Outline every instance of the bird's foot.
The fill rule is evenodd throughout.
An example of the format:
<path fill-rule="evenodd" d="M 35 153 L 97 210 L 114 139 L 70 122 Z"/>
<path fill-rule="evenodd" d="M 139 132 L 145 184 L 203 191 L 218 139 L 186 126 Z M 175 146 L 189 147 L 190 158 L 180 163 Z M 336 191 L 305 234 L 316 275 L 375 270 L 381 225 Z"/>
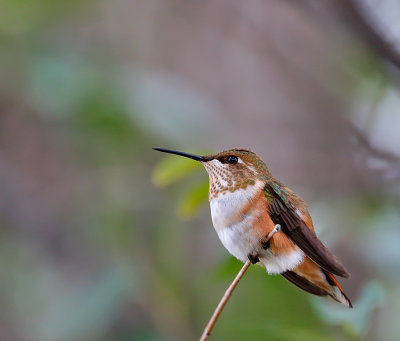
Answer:
<path fill-rule="evenodd" d="M 264 250 L 268 249 L 270 246 L 270 240 L 273 236 L 276 233 L 281 231 L 281 225 L 277 224 L 276 224 L 274 228 L 265 238 L 261 239 L 261 245 Z"/>
<path fill-rule="evenodd" d="M 253 264 L 255 264 L 259 262 L 259 259 L 257 255 L 255 255 L 249 254 L 248 257 L 249 261 Z"/>
<path fill-rule="evenodd" d="M 267 250 L 270 246 L 270 240 L 266 240 L 266 239 L 267 238 L 263 239 L 260 241 L 261 243 L 262 248 L 265 250 Z"/>

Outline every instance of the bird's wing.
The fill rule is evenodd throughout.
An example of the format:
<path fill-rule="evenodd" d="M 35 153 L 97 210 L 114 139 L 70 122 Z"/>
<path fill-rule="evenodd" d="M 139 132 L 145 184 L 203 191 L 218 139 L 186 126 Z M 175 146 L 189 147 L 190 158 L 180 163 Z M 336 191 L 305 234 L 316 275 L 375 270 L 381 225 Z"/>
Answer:
<path fill-rule="evenodd" d="M 280 224 L 283 232 L 309 257 L 322 268 L 331 273 L 342 277 L 349 278 L 350 274 L 341 263 L 321 242 L 313 231 L 309 229 L 303 219 L 296 213 L 296 209 L 287 198 L 287 194 L 282 191 L 280 187 L 270 183 L 265 184 L 264 192 L 268 197 L 270 214 L 271 218 L 275 224 Z"/>

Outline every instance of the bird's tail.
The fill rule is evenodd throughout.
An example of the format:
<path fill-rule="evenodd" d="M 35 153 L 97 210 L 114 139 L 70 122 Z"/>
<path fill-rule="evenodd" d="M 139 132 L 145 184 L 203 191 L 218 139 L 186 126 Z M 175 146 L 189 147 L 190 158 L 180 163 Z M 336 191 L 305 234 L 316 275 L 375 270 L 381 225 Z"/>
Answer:
<path fill-rule="evenodd" d="M 280 274 L 289 281 L 303 290 L 315 295 L 322 296 L 329 296 L 338 302 L 352 309 L 352 304 L 350 300 L 344 292 L 341 286 L 333 275 L 320 267 L 310 259 L 307 259 L 294 269 Z"/>
<path fill-rule="evenodd" d="M 327 280 L 331 287 L 331 291 L 329 294 L 330 298 L 331 297 L 335 300 L 349 307 L 350 308 L 352 308 L 352 304 L 350 300 L 336 279 L 331 273 L 324 271 L 323 271 L 327 279 Z"/>

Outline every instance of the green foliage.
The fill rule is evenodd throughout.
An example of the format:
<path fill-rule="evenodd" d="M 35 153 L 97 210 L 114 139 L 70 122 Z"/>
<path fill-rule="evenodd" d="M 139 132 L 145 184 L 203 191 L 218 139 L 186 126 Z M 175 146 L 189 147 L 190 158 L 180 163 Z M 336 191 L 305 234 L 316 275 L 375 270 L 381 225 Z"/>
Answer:
<path fill-rule="evenodd" d="M 378 103 L 384 96 L 390 85 L 390 79 L 381 58 L 373 51 L 369 49 L 362 48 L 359 46 L 356 48 L 352 47 L 346 52 L 348 61 L 353 74 L 353 75 L 357 77 L 351 78 L 345 83 L 343 88 L 345 96 L 350 96 L 370 99 L 372 98 L 374 102 Z"/>
<path fill-rule="evenodd" d="M 120 106 L 110 93 L 105 90 L 101 90 L 94 95 L 88 96 L 79 104 L 79 109 L 75 114 L 75 120 L 80 129 L 83 129 L 87 132 L 91 132 L 94 134 L 98 134 L 102 137 L 114 140 L 127 142 L 132 133 L 132 123 L 122 110 Z"/>
<path fill-rule="evenodd" d="M 153 172 L 152 181 L 155 186 L 162 187 L 167 186 L 176 182 L 198 170 L 202 168 L 201 164 L 190 159 L 182 157 L 167 156 L 162 160 L 156 166 Z M 196 192 L 192 192 L 192 195 L 197 195 Z"/>
<path fill-rule="evenodd" d="M 315 299 L 314 304 L 315 308 L 319 313 L 320 317 L 329 324 L 342 325 L 347 333 L 351 336 L 365 336 L 369 330 L 372 314 L 376 309 L 378 307 L 382 305 L 384 298 L 384 290 L 380 284 L 376 282 L 369 282 L 364 286 L 358 299 L 354 303 L 353 301 L 354 308 L 350 310 L 337 305 L 329 304 L 323 304 Z"/>
<path fill-rule="evenodd" d="M 152 181 L 155 186 L 160 187 L 164 187 L 172 184 L 184 178 L 197 173 L 204 168 L 200 163 L 184 157 L 167 156 L 158 163 L 155 168 L 152 175 Z M 208 197 L 208 180 L 205 176 L 203 180 L 192 180 L 190 185 L 188 185 L 177 205 L 176 211 L 179 217 L 185 220 L 192 218 L 207 201 Z"/>
<path fill-rule="evenodd" d="M 68 12 L 70 12 L 81 6 L 82 2 L 74 0 L 73 1 L 57 0 L 32 0 L 28 1 L 16 0 L 1 0 L 0 23 L 0 35 L 7 35 L 11 36 L 29 33 L 29 31 L 35 30 L 47 23 L 63 16 Z"/>
<path fill-rule="evenodd" d="M 208 192 L 209 184 L 208 186 L 208 180 L 196 183 L 189 187 L 182 197 L 177 206 L 177 212 L 179 216 L 183 219 L 187 219 L 191 218 L 195 215 L 208 199 Z"/>

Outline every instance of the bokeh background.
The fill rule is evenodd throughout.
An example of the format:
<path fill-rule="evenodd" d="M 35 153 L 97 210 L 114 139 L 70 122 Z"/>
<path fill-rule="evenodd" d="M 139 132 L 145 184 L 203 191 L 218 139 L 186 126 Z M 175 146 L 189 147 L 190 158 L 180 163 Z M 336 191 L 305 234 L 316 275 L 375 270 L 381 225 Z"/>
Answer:
<path fill-rule="evenodd" d="M 267 162 L 273 174 L 307 200 L 319 237 L 338 255 L 353 275 L 351 279 L 340 281 L 356 307 L 352 311 L 326 299 L 309 296 L 278 276 L 268 276 L 261 267 L 252 266 L 239 285 L 214 329 L 213 340 L 400 340 L 400 89 L 400 3 L 395 0 L 324 1 L 316 0 L 213 0 L 18 1 L 2 0 L 0 14 L 0 337 L 4 341 L 135 340 L 197 340 L 222 294 L 241 266 L 221 245 L 212 226 L 206 198 L 208 177 L 196 163 L 151 151 L 153 145 L 191 152 L 214 152 L 237 146 L 254 149 Z"/>

